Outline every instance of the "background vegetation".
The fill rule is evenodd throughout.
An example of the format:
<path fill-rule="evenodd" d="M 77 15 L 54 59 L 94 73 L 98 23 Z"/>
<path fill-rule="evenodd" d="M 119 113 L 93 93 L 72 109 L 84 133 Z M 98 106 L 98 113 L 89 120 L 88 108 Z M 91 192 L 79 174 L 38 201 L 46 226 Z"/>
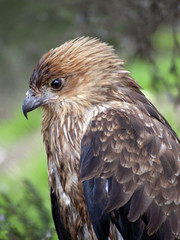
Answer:
<path fill-rule="evenodd" d="M 28 87 L 29 78 L 35 65 L 41 56 L 51 48 L 55 47 L 70 39 L 85 35 L 96 37 L 113 45 L 116 49 L 117 54 L 126 61 L 126 68 L 131 71 L 133 76 L 145 90 L 146 94 L 168 120 L 180 137 L 180 47 L 180 26 L 178 22 L 180 18 L 180 4 L 178 0 L 90 0 L 37 0 L 0 0 L 1 7 L 0 12 L 0 70 L 1 74 L 0 83 L 0 240 L 15 239 L 57 239 L 50 213 L 50 204 L 46 165 L 46 157 L 40 131 L 42 114 L 40 110 L 35 111 L 29 115 L 29 122 L 24 118 L 21 111 L 21 105 Z"/>

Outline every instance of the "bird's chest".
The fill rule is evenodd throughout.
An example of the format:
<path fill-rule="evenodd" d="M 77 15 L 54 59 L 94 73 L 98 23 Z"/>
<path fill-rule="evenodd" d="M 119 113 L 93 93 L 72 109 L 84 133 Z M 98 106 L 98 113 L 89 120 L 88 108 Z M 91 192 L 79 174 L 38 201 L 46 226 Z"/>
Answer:
<path fill-rule="evenodd" d="M 66 193 L 72 195 L 73 190 L 78 188 L 79 189 L 81 185 L 78 180 L 81 145 L 81 140 L 89 122 L 87 119 L 86 122 L 80 113 L 77 117 L 73 112 L 71 114 L 66 112 L 65 114 L 62 109 L 61 115 L 61 119 L 58 117 L 50 117 L 45 114 L 42 123 L 42 129 L 44 142 L 46 147 L 48 166 L 49 182 L 51 186 L 54 186 L 54 189 L 58 189 L 58 185 L 57 177 L 63 189 Z M 56 181 L 56 184 L 53 182 Z"/>
<path fill-rule="evenodd" d="M 88 239 L 95 239 L 89 235 L 94 235 L 90 221 L 87 209 L 85 202 L 83 188 L 82 183 L 78 181 L 79 170 L 80 148 L 81 136 L 75 132 L 79 130 L 69 131 L 69 133 L 65 127 L 60 128 L 52 124 L 50 127 L 46 129 L 46 132 L 43 132 L 44 136 L 44 140 L 46 148 L 47 153 L 48 167 L 49 183 L 52 187 L 58 199 L 60 209 L 63 219 L 63 221 L 68 228 L 72 236 L 79 236 L 79 239 L 86 239 L 86 238 L 80 236 L 87 236 Z M 74 140 L 75 135 L 76 139 Z"/>
<path fill-rule="evenodd" d="M 51 124 L 44 133 L 44 139 L 46 148 L 48 165 L 49 183 L 53 188 L 55 190 L 66 193 L 66 195 L 70 195 L 70 197 L 74 199 L 72 195 L 73 189 L 80 188 L 80 184 L 78 180 L 78 174 L 80 154 L 80 147 L 77 141 L 73 141 L 72 133 L 68 132 L 66 126 L 60 127 L 54 124 Z"/>

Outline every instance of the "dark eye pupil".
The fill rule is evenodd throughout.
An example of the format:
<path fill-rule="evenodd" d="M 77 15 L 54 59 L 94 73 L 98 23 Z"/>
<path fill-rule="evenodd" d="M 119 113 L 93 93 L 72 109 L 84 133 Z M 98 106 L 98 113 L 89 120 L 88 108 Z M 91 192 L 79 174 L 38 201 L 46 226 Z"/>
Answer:
<path fill-rule="evenodd" d="M 62 80 L 60 79 L 55 79 L 53 82 L 52 80 L 51 87 L 57 90 L 61 88 L 62 84 Z"/>

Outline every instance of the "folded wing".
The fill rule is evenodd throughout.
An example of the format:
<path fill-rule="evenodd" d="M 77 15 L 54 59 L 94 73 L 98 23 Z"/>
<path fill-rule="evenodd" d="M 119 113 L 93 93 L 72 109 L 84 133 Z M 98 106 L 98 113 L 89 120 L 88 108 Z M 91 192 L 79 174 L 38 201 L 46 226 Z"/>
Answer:
<path fill-rule="evenodd" d="M 97 223 L 97 214 L 94 213 L 94 206 L 99 209 L 99 220 L 109 212 L 109 217 L 116 225 L 125 239 L 133 239 L 132 235 L 137 239 L 157 239 L 152 236 L 159 236 L 159 239 L 171 239 L 180 238 L 180 156 L 180 145 L 179 140 L 174 132 L 166 121 L 148 101 L 147 104 L 139 105 L 128 103 L 122 103 L 121 108 L 116 106 L 109 108 L 105 111 L 101 112 L 93 118 L 82 141 L 81 149 L 80 172 L 80 180 L 84 182 L 84 188 L 86 199 L 87 199 L 87 192 L 91 196 L 91 200 L 87 200 L 88 209 L 91 217 L 91 221 Z M 131 231 L 131 237 L 127 231 Z"/>

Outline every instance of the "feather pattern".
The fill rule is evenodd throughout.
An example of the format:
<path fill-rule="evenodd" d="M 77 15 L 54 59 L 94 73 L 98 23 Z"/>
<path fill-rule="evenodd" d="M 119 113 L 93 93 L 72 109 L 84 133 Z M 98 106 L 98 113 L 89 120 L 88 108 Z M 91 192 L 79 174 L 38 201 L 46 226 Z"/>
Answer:
<path fill-rule="evenodd" d="M 130 107 L 130 104 L 124 102 L 112 107 L 105 112 L 101 113 L 93 118 L 82 141 L 82 152 L 80 164 L 80 179 L 83 181 L 99 177 L 112 178 L 111 190 L 109 192 L 108 201 L 105 210 L 109 212 L 120 208 L 130 204 L 127 216 L 130 222 L 134 222 L 146 215 L 148 232 L 146 233 L 151 235 L 163 228 L 163 224 L 170 226 L 174 225 L 173 220 L 177 219 L 176 214 L 179 198 L 180 187 L 179 184 L 179 163 L 177 160 L 180 154 L 179 147 L 176 142 L 176 136 L 169 126 L 159 113 L 154 113 L 152 109 L 148 108 L 142 113 L 137 104 Z M 98 124 L 99 120 L 103 126 L 104 131 L 99 131 Z M 90 155 L 84 155 L 84 149 L 89 147 Z M 176 223 L 176 236 L 180 237 L 180 232 L 178 233 L 179 224 Z M 170 141 L 172 146 L 177 145 L 171 150 L 169 149 Z M 169 239 L 173 237 L 169 232 Z M 109 135 L 105 132 L 109 129 Z M 147 109 L 151 109 L 148 114 Z M 113 144 L 113 138 L 115 141 Z"/>

